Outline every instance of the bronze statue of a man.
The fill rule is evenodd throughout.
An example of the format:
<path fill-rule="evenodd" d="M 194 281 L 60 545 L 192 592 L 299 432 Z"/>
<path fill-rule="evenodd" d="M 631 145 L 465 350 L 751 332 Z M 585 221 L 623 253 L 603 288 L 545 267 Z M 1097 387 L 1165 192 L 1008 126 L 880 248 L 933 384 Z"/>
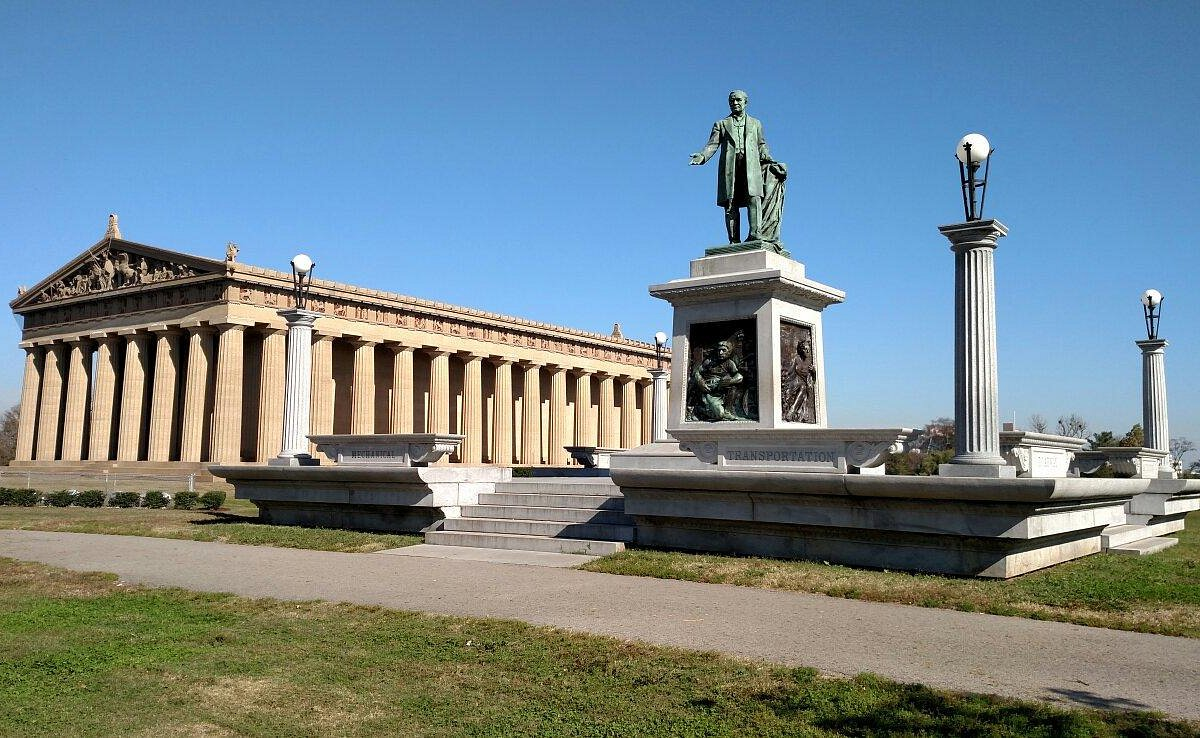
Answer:
<path fill-rule="evenodd" d="M 748 98 L 743 90 L 734 90 L 727 96 L 731 115 L 714 123 L 708 142 L 701 151 L 691 155 L 691 165 L 703 165 L 720 149 L 720 156 L 717 180 L 717 204 L 724 209 L 727 232 L 730 243 L 740 243 L 740 208 L 746 208 L 749 229 L 748 242 L 762 239 L 761 223 L 764 188 L 763 170 L 774 164 L 764 137 L 761 122 L 746 113 Z"/>

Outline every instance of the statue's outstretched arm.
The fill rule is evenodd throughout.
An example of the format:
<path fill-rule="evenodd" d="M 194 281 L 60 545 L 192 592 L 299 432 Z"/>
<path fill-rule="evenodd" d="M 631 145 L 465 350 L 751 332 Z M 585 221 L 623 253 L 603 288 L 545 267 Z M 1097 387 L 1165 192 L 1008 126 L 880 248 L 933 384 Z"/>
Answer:
<path fill-rule="evenodd" d="M 719 121 L 714 125 L 708 141 L 701 151 L 691 155 L 691 159 L 690 163 L 693 165 L 702 165 L 708 161 L 719 148 L 721 134 Z"/>

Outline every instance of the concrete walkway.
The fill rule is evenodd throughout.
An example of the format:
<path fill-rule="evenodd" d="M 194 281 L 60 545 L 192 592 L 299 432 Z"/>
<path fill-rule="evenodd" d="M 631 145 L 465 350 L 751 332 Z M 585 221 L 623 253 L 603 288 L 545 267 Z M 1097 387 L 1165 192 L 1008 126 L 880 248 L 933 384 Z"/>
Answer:
<path fill-rule="evenodd" d="M 1059 623 L 829 598 L 825 596 L 592 573 L 566 569 L 384 554 L 348 554 L 134 537 L 4 530 L 0 532 L 0 556 L 37 561 L 74 570 L 114 572 L 127 582 L 289 600 L 323 599 L 453 615 L 508 618 L 571 630 L 817 668 L 826 673 L 851 675 L 867 670 L 895 680 L 944 688 L 1097 707 L 1153 709 L 1178 717 L 1200 721 L 1200 640 L 1115 631 Z"/>

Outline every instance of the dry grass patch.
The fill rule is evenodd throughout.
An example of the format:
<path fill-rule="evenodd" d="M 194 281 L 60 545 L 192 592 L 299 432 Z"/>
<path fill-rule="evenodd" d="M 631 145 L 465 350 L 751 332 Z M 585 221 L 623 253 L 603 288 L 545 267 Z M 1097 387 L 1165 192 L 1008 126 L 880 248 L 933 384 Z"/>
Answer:
<path fill-rule="evenodd" d="M 200 511 L 136 508 L 102 508 L 0 507 L 0 528 L 9 529 L 154 537 L 250 545 L 260 545 L 354 553 L 367 553 L 422 543 L 424 538 L 418 535 L 394 534 L 262 524 L 257 519 L 256 507 L 244 501 L 238 501 L 237 509 L 244 511 L 246 507 L 255 512 Z"/>

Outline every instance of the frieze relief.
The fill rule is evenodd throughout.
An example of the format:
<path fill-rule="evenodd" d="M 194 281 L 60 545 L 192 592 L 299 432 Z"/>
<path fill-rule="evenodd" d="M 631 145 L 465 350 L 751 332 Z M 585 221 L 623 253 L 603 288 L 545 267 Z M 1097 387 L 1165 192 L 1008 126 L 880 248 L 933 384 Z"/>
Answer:
<path fill-rule="evenodd" d="M 165 309 L 217 301 L 223 298 L 223 287 L 218 284 L 194 284 L 185 288 L 158 290 L 151 292 L 115 296 L 32 311 L 24 315 L 24 326 L 26 330 L 48 326 L 59 325 L 159 309 Z"/>
<path fill-rule="evenodd" d="M 96 252 L 88 263 L 74 273 L 54 281 L 35 298 L 35 302 L 48 302 L 140 285 L 155 283 L 195 276 L 196 272 L 190 266 L 159 260 L 114 249 L 106 248 Z"/>

